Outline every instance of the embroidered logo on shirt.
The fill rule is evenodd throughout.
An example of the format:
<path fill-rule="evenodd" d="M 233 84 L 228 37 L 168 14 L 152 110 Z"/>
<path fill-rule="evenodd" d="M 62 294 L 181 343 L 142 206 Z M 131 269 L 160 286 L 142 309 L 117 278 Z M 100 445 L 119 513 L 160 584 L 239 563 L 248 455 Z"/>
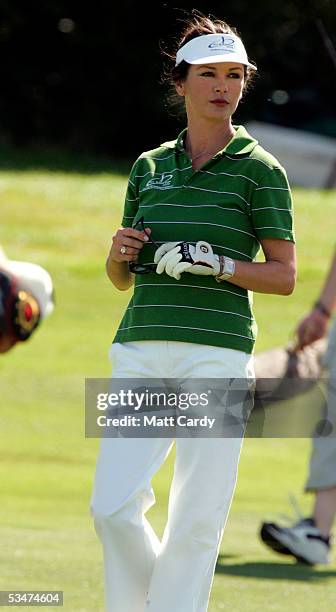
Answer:
<path fill-rule="evenodd" d="M 147 183 L 142 191 L 148 189 L 166 189 L 171 187 L 172 185 L 173 174 L 163 173 L 160 178 L 151 178 Z"/>

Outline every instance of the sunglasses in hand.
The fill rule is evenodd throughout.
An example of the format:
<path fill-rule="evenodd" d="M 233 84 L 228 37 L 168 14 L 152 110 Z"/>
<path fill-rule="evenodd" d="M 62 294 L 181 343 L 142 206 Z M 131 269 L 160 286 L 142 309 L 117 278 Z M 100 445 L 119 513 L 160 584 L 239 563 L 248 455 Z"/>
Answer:
<path fill-rule="evenodd" d="M 139 274 L 147 274 L 156 271 L 157 264 L 151 263 L 145 263 L 143 264 L 135 262 L 129 262 L 129 268 L 132 273 Z M 154 245 L 156 249 L 160 247 L 151 237 L 146 231 L 144 224 L 144 217 L 142 216 L 132 228 L 142 231 L 148 236 L 148 242 Z"/>

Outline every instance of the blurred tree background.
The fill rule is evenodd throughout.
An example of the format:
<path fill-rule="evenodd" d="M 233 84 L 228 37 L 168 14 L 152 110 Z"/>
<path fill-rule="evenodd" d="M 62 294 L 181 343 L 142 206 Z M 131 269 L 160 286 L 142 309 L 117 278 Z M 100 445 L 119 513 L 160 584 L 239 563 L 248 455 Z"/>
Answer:
<path fill-rule="evenodd" d="M 103 0 L 87 3 L 76 0 L 0 0 L 0 146 L 5 147 L 58 147 L 72 151 L 130 158 L 175 136 L 183 125 L 172 113 L 167 104 L 167 87 L 161 84 L 162 66 L 165 60 L 159 47 L 172 50 L 182 28 L 181 20 L 189 15 L 193 8 L 226 20 L 240 31 L 251 59 L 258 63 L 259 75 L 253 89 L 242 104 L 235 118 L 236 122 L 244 122 L 251 119 L 284 125 L 336 137 L 336 107 L 332 93 L 336 71 L 321 32 L 321 19 L 332 42 L 336 44 L 336 0 L 255 0 L 227 0 L 223 2 L 184 2 L 182 7 L 175 8 L 167 3 L 150 3 L 125 0 L 119 3 Z"/>

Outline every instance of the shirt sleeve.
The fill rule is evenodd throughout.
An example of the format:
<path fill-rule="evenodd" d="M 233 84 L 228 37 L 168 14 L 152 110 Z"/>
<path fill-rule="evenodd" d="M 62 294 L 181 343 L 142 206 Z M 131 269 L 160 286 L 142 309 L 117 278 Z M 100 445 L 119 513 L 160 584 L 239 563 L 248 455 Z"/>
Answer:
<path fill-rule="evenodd" d="M 255 233 L 259 240 L 266 238 L 278 238 L 290 241 L 295 242 L 293 211 L 292 197 L 285 170 L 281 167 L 270 167 L 260 178 L 258 184 L 255 188 L 251 201 L 251 215 Z"/>
<path fill-rule="evenodd" d="M 139 196 L 137 184 L 136 177 L 137 162 L 135 162 L 130 173 L 125 197 L 124 210 L 123 212 L 122 223 L 121 222 L 122 227 L 132 227 L 134 218 L 137 212 L 139 205 Z"/>

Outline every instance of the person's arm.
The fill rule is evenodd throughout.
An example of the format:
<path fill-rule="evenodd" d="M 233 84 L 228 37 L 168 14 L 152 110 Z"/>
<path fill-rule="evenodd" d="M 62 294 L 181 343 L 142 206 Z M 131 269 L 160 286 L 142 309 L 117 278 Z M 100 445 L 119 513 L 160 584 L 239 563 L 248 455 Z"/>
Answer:
<path fill-rule="evenodd" d="M 106 271 L 109 278 L 113 285 L 118 289 L 122 291 L 126 290 L 130 288 L 134 282 L 134 275 L 130 271 L 127 262 L 117 262 L 111 259 L 110 253 L 106 262 Z"/>
<path fill-rule="evenodd" d="M 226 281 L 243 288 L 262 293 L 289 295 L 293 292 L 295 286 L 296 272 L 296 265 L 295 246 L 293 242 L 282 239 L 263 239 L 261 242 L 266 261 L 261 263 L 251 262 L 243 262 L 239 260 L 233 260 L 235 267 L 234 274 Z M 210 244 L 204 241 L 198 241 L 195 246 L 186 242 L 179 243 L 175 242 L 163 244 L 155 253 L 154 260 L 157 265 L 156 273 L 161 274 L 165 272 L 179 281 L 183 272 L 199 275 L 211 275 L 220 281 L 221 274 L 220 257 L 214 253 Z"/>
<path fill-rule="evenodd" d="M 106 263 L 106 272 L 113 285 L 118 289 L 122 291 L 129 289 L 134 282 L 135 275 L 129 271 L 129 262 L 133 261 L 137 261 L 138 255 L 140 251 L 144 246 L 144 242 L 148 241 L 148 237 L 145 232 L 136 230 L 132 228 L 119 228 L 112 238 L 112 243 Z M 121 253 L 121 247 L 126 247 L 126 253 Z M 151 231 L 151 228 L 145 228 L 148 235 Z"/>
<path fill-rule="evenodd" d="M 331 315 L 336 306 L 336 253 L 335 253 L 328 273 L 321 293 L 320 297 L 315 305 L 323 314 L 330 318 Z"/>
<path fill-rule="evenodd" d="M 304 317 L 299 323 L 295 331 L 297 339 L 297 349 L 300 350 L 325 336 L 328 330 L 330 319 L 333 311 L 336 307 L 336 253 L 335 253 L 320 295 L 309 314 Z"/>
<path fill-rule="evenodd" d="M 232 278 L 228 279 L 228 282 L 249 290 L 261 293 L 286 295 L 290 295 L 293 291 L 295 287 L 296 277 L 296 255 L 295 244 L 291 241 L 279 239 L 262 239 L 261 243 L 266 262 L 246 262 L 235 260 L 235 272 Z"/>

